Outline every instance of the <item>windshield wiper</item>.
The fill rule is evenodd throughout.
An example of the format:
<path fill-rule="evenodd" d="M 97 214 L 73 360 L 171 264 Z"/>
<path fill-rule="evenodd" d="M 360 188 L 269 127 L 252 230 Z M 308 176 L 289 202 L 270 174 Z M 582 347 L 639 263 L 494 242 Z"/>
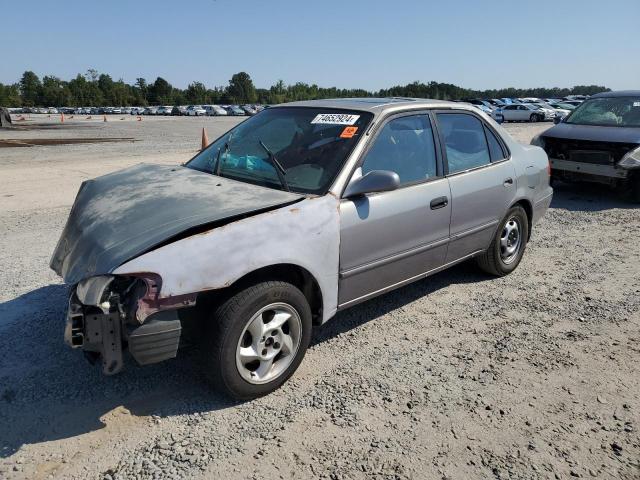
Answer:
<path fill-rule="evenodd" d="M 224 151 L 225 154 L 229 151 L 229 146 L 227 142 L 226 142 L 223 147 L 219 150 L 216 158 L 216 162 L 214 170 L 214 174 L 218 176 L 222 176 L 220 175 L 221 167 L 221 156 Z"/>
<path fill-rule="evenodd" d="M 285 191 L 289 192 L 290 190 L 288 184 L 285 179 L 286 171 L 282 165 L 277 159 L 274 153 L 258 138 L 258 142 L 267 153 L 270 162 L 276 171 L 278 177 L 281 184 Z"/>

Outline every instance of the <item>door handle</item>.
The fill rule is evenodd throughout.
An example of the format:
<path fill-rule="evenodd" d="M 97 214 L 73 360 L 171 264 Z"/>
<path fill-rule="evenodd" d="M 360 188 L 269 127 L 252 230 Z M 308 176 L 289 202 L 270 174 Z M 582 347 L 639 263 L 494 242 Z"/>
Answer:
<path fill-rule="evenodd" d="M 513 182 L 513 178 L 509 177 L 510 178 L 505 179 L 503 185 L 506 187 L 513 185 L 514 181 Z"/>
<path fill-rule="evenodd" d="M 445 207 L 448 205 L 448 197 L 444 196 L 433 199 L 430 203 L 430 208 L 433 210 Z"/>

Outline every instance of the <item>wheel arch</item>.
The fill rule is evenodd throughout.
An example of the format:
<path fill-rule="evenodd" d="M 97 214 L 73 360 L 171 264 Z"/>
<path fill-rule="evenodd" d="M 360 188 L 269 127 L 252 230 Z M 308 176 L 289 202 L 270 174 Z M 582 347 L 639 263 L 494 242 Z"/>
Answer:
<path fill-rule="evenodd" d="M 513 203 L 509 208 L 512 208 L 516 206 L 520 206 L 524 209 L 527 216 L 528 234 L 527 241 L 529 241 L 531 237 L 532 231 L 533 209 L 533 205 L 529 200 L 525 198 L 521 198 Z"/>
<path fill-rule="evenodd" d="M 290 263 L 281 263 L 262 267 L 247 273 L 225 288 L 204 291 L 199 293 L 198 302 L 208 304 L 215 303 L 251 285 L 265 281 L 276 280 L 287 282 L 299 288 L 306 298 L 311 308 L 313 322 L 315 326 L 322 323 L 324 309 L 323 294 L 319 283 L 313 274 L 302 266 Z"/>

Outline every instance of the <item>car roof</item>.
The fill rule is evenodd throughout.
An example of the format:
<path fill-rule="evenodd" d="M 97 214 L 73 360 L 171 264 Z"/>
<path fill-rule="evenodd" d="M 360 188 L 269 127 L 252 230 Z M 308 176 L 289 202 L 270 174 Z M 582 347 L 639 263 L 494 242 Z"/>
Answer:
<path fill-rule="evenodd" d="M 603 92 L 591 96 L 590 98 L 613 97 L 640 96 L 640 90 L 623 90 L 621 91 Z"/>
<path fill-rule="evenodd" d="M 395 97 L 378 98 L 374 97 L 365 97 L 361 98 L 346 98 L 300 101 L 287 103 L 276 105 L 270 108 L 285 107 L 303 107 L 326 108 L 366 111 L 377 114 L 391 110 L 402 110 L 406 108 L 414 109 L 425 108 L 435 108 L 439 107 L 446 108 L 460 108 L 460 103 L 441 100 L 413 98 Z"/>

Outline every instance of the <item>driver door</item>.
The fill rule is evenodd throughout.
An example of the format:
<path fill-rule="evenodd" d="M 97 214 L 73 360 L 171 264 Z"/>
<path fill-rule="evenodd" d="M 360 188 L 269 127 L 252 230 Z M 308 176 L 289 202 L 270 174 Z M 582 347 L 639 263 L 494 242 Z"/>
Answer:
<path fill-rule="evenodd" d="M 339 307 L 346 307 L 416 279 L 426 272 L 442 266 L 446 258 L 451 210 L 449 182 L 443 175 L 442 165 L 429 113 L 392 116 L 380 129 L 364 154 L 353 178 L 373 170 L 386 170 L 396 172 L 400 179 L 400 188 L 391 191 L 367 194 L 352 198 L 343 198 L 340 205 L 341 227 L 339 286 L 338 298 Z"/>

